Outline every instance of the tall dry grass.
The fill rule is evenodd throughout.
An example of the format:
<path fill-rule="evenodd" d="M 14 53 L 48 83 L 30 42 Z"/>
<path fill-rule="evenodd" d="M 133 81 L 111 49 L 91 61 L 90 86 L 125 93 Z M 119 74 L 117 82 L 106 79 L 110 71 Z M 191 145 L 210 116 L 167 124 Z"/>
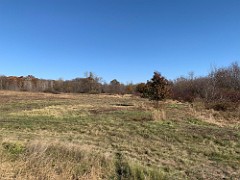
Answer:
<path fill-rule="evenodd" d="M 21 142 L 4 140 L 1 144 L 1 148 L 0 179 L 17 179 L 24 180 L 28 179 L 32 180 L 39 179 L 57 179 L 61 180 L 74 179 L 86 179 L 92 180 L 103 179 L 109 175 L 109 173 L 113 173 L 114 171 L 113 161 L 108 157 L 101 155 L 94 151 L 92 147 L 85 145 L 83 147 L 71 143 L 53 142 L 38 140 L 32 141 L 25 144 Z"/>

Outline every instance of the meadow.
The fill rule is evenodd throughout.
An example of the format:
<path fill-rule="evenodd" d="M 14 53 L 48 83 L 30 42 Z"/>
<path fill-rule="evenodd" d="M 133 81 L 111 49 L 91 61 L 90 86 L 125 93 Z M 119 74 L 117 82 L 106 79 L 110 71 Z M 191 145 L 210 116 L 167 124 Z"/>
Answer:
<path fill-rule="evenodd" d="M 192 104 L 169 100 L 163 101 L 159 103 L 131 95 L 85 94 L 68 94 L 64 93 L 58 94 L 5 91 L 0 91 L 0 179 L 71 179 L 75 180 L 80 179 L 154 179 L 158 180 L 167 179 L 240 179 L 240 110 L 225 112 L 221 112 L 205 109 L 201 102 L 196 102 Z"/>

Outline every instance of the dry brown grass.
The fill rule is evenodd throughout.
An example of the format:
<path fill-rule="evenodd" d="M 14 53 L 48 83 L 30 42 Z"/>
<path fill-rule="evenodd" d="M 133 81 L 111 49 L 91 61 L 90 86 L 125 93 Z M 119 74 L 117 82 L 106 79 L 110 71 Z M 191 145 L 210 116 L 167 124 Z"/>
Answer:
<path fill-rule="evenodd" d="M 35 141 L 26 142 L 24 147 L 26 148 L 23 153 L 18 154 L 17 161 L 12 161 L 12 154 L 8 155 L 2 156 L 0 168 L 1 179 L 23 179 L 21 180 L 30 179 L 57 179 L 61 180 L 68 179 L 101 179 L 101 177 L 104 177 L 103 174 L 109 174 L 101 166 L 102 161 L 109 163 L 107 169 L 111 169 L 111 159 L 108 159 L 108 157 L 97 157 L 92 156 L 93 152 L 95 155 L 94 147 L 85 145 L 81 146 L 73 143 L 66 143 L 55 141 L 33 140 Z M 3 144 L 7 143 L 11 145 L 17 145 L 23 142 L 14 141 L 10 141 L 5 139 L 2 143 Z M 88 170 L 83 166 L 88 165 Z M 4 149 L 1 149 L 1 153 L 3 153 Z"/>
<path fill-rule="evenodd" d="M 152 112 L 152 119 L 155 120 L 166 120 L 167 119 L 166 115 L 166 111 L 162 109 L 161 110 L 157 110 L 156 109 L 152 110 L 151 114 Z"/>
<path fill-rule="evenodd" d="M 200 178 L 204 179 L 235 178 L 240 177 L 239 154 L 239 121 L 231 113 L 228 118 L 220 112 L 204 109 L 202 104 L 198 102 L 193 105 L 170 100 L 158 103 L 128 95 L 120 96 L 116 95 L 60 94 L 33 93 L 23 92 L 0 91 L 0 179 L 117 179 L 119 175 L 116 170 L 119 164 L 126 170 L 128 179 L 195 179 Z M 118 153 L 123 154 L 123 160 L 115 158 Z"/>

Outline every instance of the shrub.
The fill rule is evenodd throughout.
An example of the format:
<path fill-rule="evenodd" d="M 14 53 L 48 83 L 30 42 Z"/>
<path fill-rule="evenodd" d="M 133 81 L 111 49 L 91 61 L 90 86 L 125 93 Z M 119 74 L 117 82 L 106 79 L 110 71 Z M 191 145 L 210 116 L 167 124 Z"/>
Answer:
<path fill-rule="evenodd" d="M 206 101 L 205 103 L 205 107 L 208 109 L 213 109 L 217 111 L 223 111 L 232 110 L 236 110 L 238 108 L 239 104 L 240 103 L 235 103 L 230 101 L 220 100 L 217 100 L 213 101 Z"/>
<path fill-rule="evenodd" d="M 144 83 L 139 83 L 141 84 L 137 84 L 136 88 L 136 92 L 139 93 L 140 93 L 141 97 L 145 97 L 144 96 L 146 92 L 146 84 Z"/>
<path fill-rule="evenodd" d="M 158 72 L 154 72 L 153 78 L 145 84 L 144 83 L 138 84 L 136 88 L 137 92 L 139 92 L 143 98 L 148 98 L 152 100 L 158 100 L 156 101 L 162 100 L 168 97 L 170 97 L 171 91 L 171 89 L 170 82 Z"/>

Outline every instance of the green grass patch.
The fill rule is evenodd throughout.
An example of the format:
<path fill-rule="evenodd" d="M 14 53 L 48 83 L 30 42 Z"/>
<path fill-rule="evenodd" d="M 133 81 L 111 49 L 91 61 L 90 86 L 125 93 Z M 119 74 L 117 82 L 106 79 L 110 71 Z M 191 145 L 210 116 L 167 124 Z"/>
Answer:
<path fill-rule="evenodd" d="M 26 147 L 21 143 L 17 142 L 4 142 L 2 143 L 3 151 L 6 153 L 13 159 L 16 159 L 26 151 Z"/>

